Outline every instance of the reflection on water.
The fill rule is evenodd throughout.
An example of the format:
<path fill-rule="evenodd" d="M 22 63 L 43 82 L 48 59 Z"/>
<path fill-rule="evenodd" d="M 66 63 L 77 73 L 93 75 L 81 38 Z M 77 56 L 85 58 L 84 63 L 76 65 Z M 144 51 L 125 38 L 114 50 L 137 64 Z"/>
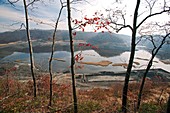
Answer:
<path fill-rule="evenodd" d="M 117 64 L 128 64 L 128 60 L 129 58 L 130 52 L 125 52 L 118 56 L 110 57 L 103 57 L 93 50 L 84 50 L 86 51 L 82 51 L 83 60 L 81 61 L 86 62 L 93 62 L 108 61 L 112 62 L 110 65 L 106 66 L 99 66 L 84 64 L 76 63 L 76 67 L 83 67 L 82 69 L 78 68 L 76 70 L 77 73 L 95 73 L 101 71 L 112 71 L 117 72 L 124 71 L 126 70 L 126 66 L 120 66 Z M 71 70 L 70 69 L 70 53 L 65 51 L 56 51 L 55 53 L 54 51 L 53 70 L 53 71 L 58 72 L 62 72 Z M 136 51 L 135 59 L 134 62 L 133 69 L 145 69 L 151 54 L 146 51 L 142 50 L 138 50 L 140 51 Z M 15 52 L 13 54 L 1 59 L 1 62 L 10 62 L 25 63 L 29 63 L 29 53 Z M 51 54 L 49 53 L 34 53 L 35 64 L 40 68 L 44 70 L 48 70 L 48 61 Z M 167 65 L 163 63 L 157 58 L 155 58 L 153 64 L 152 68 L 161 68 L 167 71 L 170 71 L 170 65 Z M 74 53 L 76 54 L 80 52 L 80 51 L 76 52 Z"/>

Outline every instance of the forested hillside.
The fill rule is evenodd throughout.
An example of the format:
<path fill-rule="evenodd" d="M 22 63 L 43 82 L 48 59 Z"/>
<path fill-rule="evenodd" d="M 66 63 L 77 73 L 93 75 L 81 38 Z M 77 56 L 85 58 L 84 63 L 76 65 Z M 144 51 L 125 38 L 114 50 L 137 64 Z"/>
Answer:
<path fill-rule="evenodd" d="M 86 32 L 76 31 L 76 37 L 74 38 L 75 42 L 75 50 L 77 51 L 81 49 L 85 50 L 88 49 L 94 49 L 94 48 L 89 47 L 85 47 L 85 46 L 80 48 L 78 45 L 79 45 L 79 43 L 91 44 L 92 46 L 97 47 L 95 50 L 101 55 L 104 56 L 111 56 L 118 55 L 125 51 L 128 51 L 130 46 L 130 43 L 128 43 L 130 39 L 130 37 L 126 35 L 122 35 L 111 33 L 102 33 Z M 3 54 L 9 52 L 13 52 L 17 51 L 22 52 L 28 52 L 28 46 L 26 46 L 25 44 L 21 43 L 27 41 L 24 29 L 19 31 L 17 31 L 0 33 L 0 42 L 1 44 L 5 44 L 13 42 L 17 42 L 16 44 L 3 46 L 0 49 L 2 49 Z M 34 52 L 39 52 L 37 53 L 44 52 L 50 52 L 51 48 L 52 36 L 53 30 L 31 30 L 30 33 L 33 40 L 34 40 L 33 43 Z M 56 41 L 59 41 L 58 43 L 56 42 L 56 45 L 55 50 L 69 51 L 69 44 L 68 31 L 66 30 L 58 30 L 57 33 L 56 37 Z"/>
<path fill-rule="evenodd" d="M 26 35 L 26 31 L 24 30 L 15 30 L 17 31 L 10 32 L 6 32 L 0 33 L 0 44 L 5 43 L 13 42 L 18 41 L 25 41 L 27 40 Z M 48 38 L 52 38 L 53 30 L 43 30 L 33 29 L 35 30 L 30 30 L 30 33 L 33 40 L 40 39 L 46 41 L 50 39 Z M 90 32 L 77 32 L 77 37 L 79 37 L 74 39 L 76 40 L 86 40 L 96 35 L 96 33 Z M 56 40 L 69 40 L 68 33 L 68 31 L 64 30 L 58 30 L 56 34 L 57 34 L 56 36 Z"/>

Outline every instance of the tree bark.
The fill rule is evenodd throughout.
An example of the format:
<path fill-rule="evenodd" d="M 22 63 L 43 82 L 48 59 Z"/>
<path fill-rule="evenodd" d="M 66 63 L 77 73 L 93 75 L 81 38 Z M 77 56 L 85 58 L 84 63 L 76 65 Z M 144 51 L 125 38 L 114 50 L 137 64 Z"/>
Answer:
<path fill-rule="evenodd" d="M 74 106 L 74 113 L 77 113 L 78 112 L 77 103 L 76 87 L 75 84 L 75 79 L 74 75 L 75 77 L 74 66 L 75 62 L 74 57 L 74 47 L 72 35 L 71 19 L 71 15 L 70 4 L 70 0 L 67 0 L 67 5 L 68 19 L 69 34 L 70 40 L 70 44 L 71 58 L 71 67 L 72 81 L 72 88 L 73 92 Z"/>
<path fill-rule="evenodd" d="M 167 108 L 166 113 L 170 113 L 170 93 L 169 96 L 167 104 Z"/>
<path fill-rule="evenodd" d="M 29 27 L 28 16 L 28 12 L 26 2 L 26 0 L 23 0 L 24 4 L 25 14 L 26 28 L 27 39 L 28 41 L 29 49 L 30 57 L 31 71 L 33 82 L 34 97 L 36 97 L 36 81 L 34 73 L 34 69 L 35 67 L 34 63 L 33 50 L 32 44 L 31 40 Z"/>
<path fill-rule="evenodd" d="M 137 110 L 139 110 L 140 106 L 141 99 L 144 86 L 146 77 L 152 65 L 153 61 L 153 60 L 159 51 L 162 47 L 165 42 L 165 41 L 169 34 L 165 35 L 167 36 L 164 36 L 162 40 L 160 45 L 157 47 L 156 46 L 152 37 L 152 41 L 151 39 L 153 46 L 154 44 L 154 47 L 152 51 L 152 55 L 150 60 L 147 66 L 146 70 L 144 74 L 140 88 L 140 90 L 138 96 Z"/>
<path fill-rule="evenodd" d="M 50 92 L 49 105 L 50 107 L 52 104 L 52 99 L 53 87 L 52 83 L 53 79 L 52 76 L 53 78 L 52 69 L 52 62 L 55 48 L 55 38 L 58 25 L 59 20 L 63 9 L 63 6 L 62 6 L 59 12 L 58 18 L 57 18 L 54 31 L 53 34 L 53 40 L 51 50 L 51 55 L 49 61 L 49 66 L 50 80 Z"/>
<path fill-rule="evenodd" d="M 149 62 L 146 70 L 144 74 L 140 88 L 140 90 L 138 96 L 137 106 L 137 110 L 139 110 L 141 100 L 142 94 L 143 89 L 145 81 L 147 74 L 149 71 L 152 65 L 153 59 L 155 57 L 152 57 L 152 58 Z"/>
<path fill-rule="evenodd" d="M 132 35 L 131 48 L 131 52 L 129 62 L 126 73 L 124 85 L 123 90 L 122 106 L 122 111 L 125 113 L 127 113 L 127 96 L 128 88 L 129 80 L 131 72 L 131 71 L 133 64 L 134 57 L 135 53 L 136 43 L 136 33 L 137 29 L 136 24 L 137 26 L 138 11 L 140 3 L 140 0 L 137 0 L 137 2 L 134 14 L 133 25 Z"/>

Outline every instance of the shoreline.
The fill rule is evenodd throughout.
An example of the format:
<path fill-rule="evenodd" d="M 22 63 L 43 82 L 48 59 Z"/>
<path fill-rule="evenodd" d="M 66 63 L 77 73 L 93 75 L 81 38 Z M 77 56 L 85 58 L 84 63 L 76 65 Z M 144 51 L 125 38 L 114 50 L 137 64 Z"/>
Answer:
<path fill-rule="evenodd" d="M 102 88 L 106 89 L 115 84 L 123 84 L 124 82 L 125 76 L 125 72 L 121 72 L 117 73 L 110 71 L 101 71 L 97 73 L 85 74 L 76 74 L 75 77 L 76 83 L 76 87 L 79 89 L 85 89 L 98 88 Z M 8 76 L 17 80 L 19 80 L 19 82 L 25 82 L 32 81 L 31 73 L 29 65 L 21 65 L 14 71 L 10 72 Z M 160 69 L 150 69 L 151 73 L 153 73 L 155 71 L 161 73 L 162 71 L 162 75 L 159 76 L 155 75 L 150 75 L 150 77 L 148 77 L 147 76 L 146 81 L 151 81 L 154 83 L 170 83 L 170 73 Z M 54 71 L 53 76 L 53 81 L 57 84 L 66 84 L 70 85 L 71 83 L 71 75 L 69 72 L 65 73 L 55 73 Z M 132 75 L 131 75 L 129 83 L 140 83 L 142 78 L 142 74 L 144 70 L 138 70 L 138 72 L 136 71 L 132 71 Z M 49 72 L 37 69 L 36 71 L 35 69 L 35 74 L 37 82 L 43 78 L 44 77 L 49 77 Z M 4 70 L 8 68 L 13 69 L 11 68 L 16 66 L 16 64 L 15 63 L 5 64 Z M 7 75 L 2 72 L 2 67 L 0 67 L 0 77 L 3 77 Z M 138 74 L 140 75 L 137 75 Z"/>

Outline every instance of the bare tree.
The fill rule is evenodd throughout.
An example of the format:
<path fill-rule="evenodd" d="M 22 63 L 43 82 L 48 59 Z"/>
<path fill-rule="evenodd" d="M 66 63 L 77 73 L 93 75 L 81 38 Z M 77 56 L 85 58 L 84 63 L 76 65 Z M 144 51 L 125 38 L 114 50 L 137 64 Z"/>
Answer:
<path fill-rule="evenodd" d="M 63 0 L 60 0 L 61 7 L 59 13 L 55 24 L 55 28 L 53 33 L 52 42 L 51 52 L 51 56 L 49 60 L 49 66 L 50 80 L 50 93 L 49 106 L 51 106 L 52 102 L 52 90 L 53 92 L 52 84 L 52 79 L 53 81 L 52 77 L 53 79 L 52 68 L 52 64 L 53 56 L 55 48 L 55 38 L 58 25 L 60 17 L 61 17 L 61 14 L 64 7 L 66 7 L 62 1 Z"/>
<path fill-rule="evenodd" d="M 129 62 L 126 73 L 125 78 L 125 80 L 123 90 L 122 106 L 122 111 L 125 113 L 127 112 L 127 108 L 126 110 L 127 104 L 127 97 L 128 85 L 131 72 L 132 66 L 133 66 L 133 62 L 134 58 L 136 45 L 135 42 L 136 44 L 136 39 L 137 25 L 138 12 L 140 3 L 140 0 L 137 0 L 136 7 L 135 9 L 133 22 L 132 35 L 131 46 L 131 50 Z"/>
<path fill-rule="evenodd" d="M 162 46 L 166 44 L 168 38 L 169 40 L 170 36 L 170 33 L 168 29 L 169 26 L 170 25 L 166 24 L 162 26 L 161 24 L 161 26 L 156 23 L 156 24 L 153 25 L 155 29 L 157 25 L 158 27 L 160 28 L 153 31 L 157 31 L 156 30 L 162 31 L 162 29 L 165 30 L 165 34 L 167 35 L 163 36 L 161 35 L 158 37 L 160 37 L 157 43 L 157 40 L 154 38 L 159 38 L 157 37 L 159 36 L 155 37 L 152 35 L 144 36 L 144 38 L 146 38 L 150 41 L 153 46 L 153 48 L 151 52 L 151 57 L 148 63 L 142 79 L 142 81 L 139 92 L 138 96 L 137 109 L 138 111 L 140 106 L 141 101 L 142 93 L 144 86 L 146 77 L 149 71 L 152 66 L 153 62 L 153 60 L 158 53 L 159 51 L 162 47 Z M 152 24 L 150 24 L 149 28 L 151 28 L 151 29 L 149 30 L 153 30 L 151 27 L 152 27 Z M 167 25 L 168 25 L 168 27 L 166 27 Z M 156 44 L 159 43 L 161 44 Z"/>
<path fill-rule="evenodd" d="M 77 113 L 78 112 L 77 105 L 77 97 L 76 93 L 75 78 L 74 65 L 75 65 L 74 52 L 74 47 L 72 33 L 71 18 L 71 11 L 70 4 L 70 0 L 67 0 L 67 5 L 68 19 L 68 26 L 69 30 L 70 44 L 71 58 L 71 67 L 72 81 L 72 88 L 73 92 L 74 106 L 74 113 Z"/>
<path fill-rule="evenodd" d="M 136 46 L 139 43 L 136 40 L 136 35 L 140 27 L 146 23 L 149 19 L 154 17 L 155 16 L 160 15 L 166 13 L 168 13 L 170 10 L 167 4 L 166 0 L 164 0 L 163 6 L 159 7 L 162 8 L 156 11 L 153 11 L 156 3 L 157 2 L 159 1 L 155 0 L 150 0 L 152 1 L 145 0 L 145 2 L 146 6 L 145 6 L 147 10 L 141 13 L 139 13 L 139 7 L 143 5 L 141 5 L 141 0 L 136 0 L 136 5 L 133 16 L 133 22 L 132 27 L 130 24 L 126 24 L 126 20 L 125 15 L 126 15 L 123 11 L 119 9 L 113 10 L 106 10 L 110 13 L 109 14 L 108 18 L 112 24 L 109 26 L 118 32 L 125 28 L 129 28 L 130 29 L 132 33 L 131 42 L 131 51 L 128 65 L 125 77 L 124 88 L 123 86 L 122 103 L 122 111 L 125 113 L 127 112 L 127 98 L 128 88 L 129 80 L 131 73 L 131 72 L 133 65 L 134 58 Z M 143 14 L 147 14 L 143 16 L 145 17 L 141 19 L 140 16 L 141 18 Z M 139 19 L 140 17 L 140 21 Z"/>
<path fill-rule="evenodd" d="M 64 7 L 66 7 L 66 2 L 64 2 L 61 0 L 60 1 L 61 7 L 59 11 L 58 17 L 56 21 L 55 28 L 53 33 L 52 42 L 53 40 L 51 50 L 51 55 L 49 61 L 49 66 L 50 80 L 50 93 L 49 106 L 51 106 L 52 102 L 52 90 L 53 92 L 52 87 L 52 76 L 53 78 L 52 69 L 52 62 L 55 49 L 55 38 L 58 25 L 60 17 L 61 17 L 61 14 Z M 74 0 L 70 2 L 73 3 L 80 2 L 83 0 L 76 1 L 78 0 Z M 74 93 L 73 95 L 75 95 Z M 74 57 L 74 54 L 73 55 Z"/>
<path fill-rule="evenodd" d="M 141 5 L 142 7 L 141 0 L 136 0 L 136 4 L 134 12 L 134 14 L 130 15 L 133 17 L 133 21 L 132 25 L 125 23 L 127 22 L 126 17 L 126 11 L 121 9 L 118 9 L 116 6 L 116 9 L 106 9 L 106 10 L 108 13 L 107 17 L 105 19 L 104 14 L 103 14 L 96 12 L 94 16 L 94 18 L 89 18 L 85 17 L 85 22 L 75 20 L 75 24 L 82 28 L 83 32 L 84 31 L 84 27 L 88 25 L 86 24 L 95 25 L 95 27 L 93 27 L 98 29 L 94 29 L 95 32 L 99 29 L 104 28 L 106 28 L 109 32 L 111 27 L 114 31 L 118 32 L 125 28 L 129 28 L 131 31 L 131 45 L 130 56 L 128 65 L 125 77 L 124 88 L 123 86 L 122 103 L 122 111 L 126 113 L 127 111 L 127 100 L 128 86 L 131 72 L 133 65 L 134 58 L 136 47 L 136 46 L 138 43 L 138 41 L 136 39 L 137 34 L 140 27 L 146 23 L 149 19 L 154 17 L 155 16 L 167 13 L 170 11 L 169 6 L 168 8 L 166 0 L 164 0 L 162 6 L 158 7 L 161 9 L 154 11 L 154 7 L 157 1 L 159 0 L 145 0 L 145 4 L 146 11 L 141 12 L 139 13 L 140 10 L 139 9 Z M 141 17 L 140 19 L 138 18 Z M 110 28 L 107 27 L 109 26 Z"/>
<path fill-rule="evenodd" d="M 39 1 L 41 0 L 30 0 L 28 4 L 27 5 L 26 0 L 23 0 L 24 7 L 25 13 L 25 21 L 26 25 L 25 25 L 22 23 L 20 27 L 21 27 L 20 30 L 22 27 L 24 25 L 26 29 L 26 33 L 29 47 L 30 59 L 30 63 L 31 65 L 30 70 L 31 68 L 31 73 L 33 81 L 33 85 L 34 97 L 38 96 L 37 95 L 36 88 L 36 80 L 34 72 L 35 67 L 33 54 L 33 50 L 32 43 L 30 35 L 29 23 L 28 10 L 28 6 L 32 5 L 33 8 L 34 3 Z M 16 3 L 20 0 L 12 0 L 14 1 L 10 0 L 7 0 L 7 5 L 8 3 L 10 4 L 14 7 L 15 7 L 15 3 Z M 4 3 L 6 3 L 5 1 Z"/>
<path fill-rule="evenodd" d="M 23 0 L 24 4 L 25 14 L 26 28 L 27 38 L 29 47 L 30 59 L 31 67 L 31 71 L 33 82 L 33 84 L 34 88 L 33 86 L 34 90 L 34 96 L 35 98 L 37 94 L 36 93 L 36 80 L 34 72 L 35 65 L 34 64 L 33 49 L 30 35 L 29 25 L 28 16 L 28 12 L 27 7 L 26 0 Z"/>

